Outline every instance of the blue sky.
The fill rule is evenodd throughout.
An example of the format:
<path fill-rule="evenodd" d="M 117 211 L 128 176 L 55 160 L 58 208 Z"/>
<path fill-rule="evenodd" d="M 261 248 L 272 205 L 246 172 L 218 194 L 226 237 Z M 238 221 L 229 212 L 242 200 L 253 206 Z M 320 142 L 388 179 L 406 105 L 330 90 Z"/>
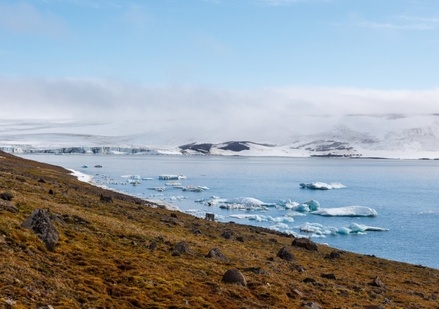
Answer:
<path fill-rule="evenodd" d="M 0 0 L 0 103 L 18 107 L 0 116 L 14 118 L 21 111 L 35 111 L 26 116 L 33 117 L 40 111 L 48 111 L 54 106 L 63 106 L 62 110 L 53 113 L 54 117 L 78 117 L 81 109 L 105 106 L 108 111 L 125 100 L 124 118 L 130 119 L 127 109 L 134 115 L 150 110 L 150 105 L 166 105 L 169 114 L 177 106 L 182 106 L 203 118 L 211 109 L 199 111 L 194 109 L 210 102 L 222 111 L 252 113 L 252 109 L 263 112 L 269 108 L 278 112 L 270 115 L 272 122 L 292 109 L 308 115 L 317 113 L 325 107 L 338 113 L 420 112 L 431 113 L 437 110 L 439 82 L 439 1 L 398 0 L 143 0 Z M 168 119 L 183 119 L 180 113 Z"/>
<path fill-rule="evenodd" d="M 158 1 L 108 0 L 43 0 L 21 1 L 1 0 L 0 5 L 1 73 L 5 76 L 99 78 L 121 79 L 151 84 L 176 83 L 240 88 L 248 87 L 306 85 L 356 87 L 387 89 L 424 89 L 438 86 L 439 55 L 439 1 L 390 0 L 386 1 L 365 0 L 283 0 L 162 0 Z"/>

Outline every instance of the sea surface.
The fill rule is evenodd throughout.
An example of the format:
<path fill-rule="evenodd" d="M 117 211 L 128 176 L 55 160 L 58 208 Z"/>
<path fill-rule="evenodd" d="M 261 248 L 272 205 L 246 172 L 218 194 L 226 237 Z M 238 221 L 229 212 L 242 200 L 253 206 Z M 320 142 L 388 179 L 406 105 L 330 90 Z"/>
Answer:
<path fill-rule="evenodd" d="M 439 269 L 439 160 L 403 160 L 324 158 L 242 157 L 201 156 L 67 155 L 22 155 L 26 158 L 57 165 L 91 175 L 95 184 L 147 199 L 158 200 L 195 216 L 204 217 L 206 213 L 214 213 L 217 221 L 230 222 L 268 227 L 276 230 L 312 238 L 315 242 L 324 243 L 336 248 Z M 322 209 L 349 206 L 364 206 L 375 210 L 379 215 L 371 217 L 330 217 L 295 211 L 291 207 L 312 200 L 317 201 Z M 312 182 L 341 183 L 346 187 L 330 190 L 314 190 L 301 188 L 299 184 Z M 174 180 L 159 180 L 160 175 L 182 175 L 184 179 Z M 354 232 L 357 226 L 378 227 L 378 231 Z M 346 228 L 355 229 L 350 234 Z"/>

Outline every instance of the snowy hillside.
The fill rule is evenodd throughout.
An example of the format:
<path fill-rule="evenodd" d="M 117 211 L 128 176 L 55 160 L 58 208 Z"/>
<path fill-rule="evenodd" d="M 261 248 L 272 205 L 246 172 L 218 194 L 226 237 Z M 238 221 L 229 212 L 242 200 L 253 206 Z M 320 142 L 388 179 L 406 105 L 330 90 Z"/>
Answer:
<path fill-rule="evenodd" d="M 96 154 L 160 154 L 215 155 L 265 156 L 320 157 L 368 157 L 414 159 L 424 158 L 439 159 L 439 121 L 437 115 L 420 116 L 372 116 L 356 115 L 344 118 L 343 125 L 335 125 L 326 129 L 322 133 L 277 135 L 273 140 L 283 139 L 284 143 L 259 142 L 256 136 L 251 140 L 225 140 L 218 142 L 211 142 L 221 137 L 215 136 L 210 137 L 201 135 L 196 138 L 182 138 L 178 131 L 136 132 L 134 127 L 125 128 L 119 124 L 79 123 L 60 122 L 54 123 L 31 121 L 25 122 L 7 121 L 0 125 L 0 149 L 12 153 L 73 153 Z M 115 134 L 122 131 L 125 135 Z"/>

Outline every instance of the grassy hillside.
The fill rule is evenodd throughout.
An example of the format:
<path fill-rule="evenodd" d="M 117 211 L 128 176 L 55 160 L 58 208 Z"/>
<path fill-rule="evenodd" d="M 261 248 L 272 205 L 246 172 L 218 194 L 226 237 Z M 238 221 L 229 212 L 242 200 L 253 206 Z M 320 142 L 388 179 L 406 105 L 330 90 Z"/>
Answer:
<path fill-rule="evenodd" d="M 78 181 L 64 169 L 18 158 L 0 152 L 0 308 L 252 308 L 343 308 L 439 308 L 439 270 L 340 251 L 319 244 L 317 251 L 292 245 L 294 238 L 260 228 L 207 221 L 184 214 L 158 208 L 142 200 L 102 189 Z M 47 246 L 31 228 L 21 226 L 35 209 L 41 209 L 47 214 L 60 236 L 54 248 Z M 244 277 L 242 284 L 223 282 L 223 276 L 229 269 L 237 269 Z M 218 248 L 211 258 L 207 254 L 214 248 Z"/>

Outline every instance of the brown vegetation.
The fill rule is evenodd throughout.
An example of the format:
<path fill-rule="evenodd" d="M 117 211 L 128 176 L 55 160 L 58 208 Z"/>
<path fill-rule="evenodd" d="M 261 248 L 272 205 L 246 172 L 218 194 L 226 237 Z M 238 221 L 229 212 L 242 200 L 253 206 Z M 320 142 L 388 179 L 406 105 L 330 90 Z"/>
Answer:
<path fill-rule="evenodd" d="M 439 308 L 439 270 L 335 250 L 325 246 L 292 246 L 293 238 L 263 229 L 230 223 L 226 224 L 204 220 L 158 208 L 144 201 L 79 182 L 64 169 L 17 158 L 0 152 L 0 308 L 252 308 Z M 48 214 L 59 236 L 55 245 L 48 248 L 36 232 L 21 225 L 36 209 L 41 209 Z M 228 270 L 234 270 L 235 276 L 225 275 Z M 238 283 L 227 283 L 234 280 Z"/>

